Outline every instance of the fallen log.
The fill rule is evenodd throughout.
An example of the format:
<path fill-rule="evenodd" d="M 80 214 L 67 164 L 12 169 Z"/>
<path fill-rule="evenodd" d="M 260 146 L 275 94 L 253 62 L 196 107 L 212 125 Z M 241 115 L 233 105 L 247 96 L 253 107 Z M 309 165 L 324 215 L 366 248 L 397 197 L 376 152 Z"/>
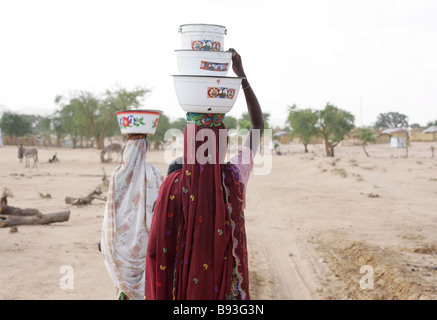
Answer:
<path fill-rule="evenodd" d="M 42 225 L 54 223 L 59 222 L 64 222 L 69 220 L 70 211 L 65 211 L 61 212 L 47 214 L 41 214 L 41 213 L 34 215 L 28 216 L 10 215 L 6 215 L 0 214 L 0 227 L 10 227 L 20 225 Z"/>
<path fill-rule="evenodd" d="M 107 197 L 106 196 L 98 195 L 93 195 L 94 199 L 98 199 L 99 200 L 107 202 L 105 201 L 107 201 Z"/>
<path fill-rule="evenodd" d="M 23 209 L 2 204 L 0 206 L 0 214 L 5 215 L 25 216 L 31 216 L 35 215 L 42 214 L 39 210 L 35 209 L 27 209 L 29 208 Z"/>

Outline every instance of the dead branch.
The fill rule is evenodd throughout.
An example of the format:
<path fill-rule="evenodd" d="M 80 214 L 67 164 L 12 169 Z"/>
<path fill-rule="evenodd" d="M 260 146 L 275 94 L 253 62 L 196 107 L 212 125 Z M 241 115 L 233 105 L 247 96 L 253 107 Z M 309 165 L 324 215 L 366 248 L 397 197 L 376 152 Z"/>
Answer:
<path fill-rule="evenodd" d="M 44 199 L 44 198 L 47 199 L 51 199 L 51 197 L 52 199 L 51 194 L 45 194 L 38 192 L 40 197 Z"/>
<path fill-rule="evenodd" d="M 65 201 L 68 204 L 76 205 L 78 206 L 87 205 L 91 204 L 92 200 L 96 199 L 104 201 L 108 200 L 107 199 L 107 197 L 101 195 L 102 191 L 100 186 L 97 186 L 95 190 L 88 195 L 89 196 L 78 198 L 66 196 Z"/>
<path fill-rule="evenodd" d="M 10 227 L 20 225 L 42 225 L 54 223 L 59 222 L 64 222 L 69 220 L 70 211 L 65 211 L 61 212 L 47 214 L 41 214 L 41 213 L 34 215 L 27 216 L 13 215 L 8 215 L 0 214 L 0 227 Z"/>

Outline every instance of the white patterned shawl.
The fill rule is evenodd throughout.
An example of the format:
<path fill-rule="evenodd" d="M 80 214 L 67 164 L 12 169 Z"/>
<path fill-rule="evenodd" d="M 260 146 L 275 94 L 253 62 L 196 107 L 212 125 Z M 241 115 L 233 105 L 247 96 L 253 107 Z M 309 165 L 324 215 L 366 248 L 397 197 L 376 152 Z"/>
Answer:
<path fill-rule="evenodd" d="M 145 271 L 145 264 L 149 232 L 153 216 L 152 207 L 158 195 L 159 189 L 163 181 L 163 176 L 158 169 L 146 162 L 147 144 L 145 139 L 128 141 L 123 154 L 123 163 L 112 172 L 104 215 L 102 229 L 101 248 L 104 259 L 104 263 L 116 288 L 118 297 L 122 292 L 130 299 L 144 299 Z"/>

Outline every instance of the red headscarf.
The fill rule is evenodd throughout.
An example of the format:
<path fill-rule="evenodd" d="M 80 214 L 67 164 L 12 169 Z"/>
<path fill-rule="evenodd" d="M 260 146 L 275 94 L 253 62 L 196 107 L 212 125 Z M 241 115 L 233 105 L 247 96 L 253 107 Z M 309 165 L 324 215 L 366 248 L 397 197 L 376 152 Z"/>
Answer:
<path fill-rule="evenodd" d="M 219 164 L 220 139 L 227 146 L 227 135 L 220 135 L 220 128 L 222 133 L 226 130 L 223 124 L 206 127 L 188 123 L 184 134 L 184 159 L 183 168 L 170 174 L 161 186 L 150 233 L 146 262 L 146 280 L 145 299 L 175 299 L 179 300 L 190 299 L 249 299 L 249 289 L 248 266 L 243 206 L 244 185 L 239 183 L 239 172 L 232 164 Z M 195 155 L 205 152 L 202 148 L 204 141 L 198 141 L 199 137 L 209 136 L 213 132 L 216 138 L 212 144 L 216 149 L 208 158 L 217 164 L 211 163 L 200 164 Z"/>

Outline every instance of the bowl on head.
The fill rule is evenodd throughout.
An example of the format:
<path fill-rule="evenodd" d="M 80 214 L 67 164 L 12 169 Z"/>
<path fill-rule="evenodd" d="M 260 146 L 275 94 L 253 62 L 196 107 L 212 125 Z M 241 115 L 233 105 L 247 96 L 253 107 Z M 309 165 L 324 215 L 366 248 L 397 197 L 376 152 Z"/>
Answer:
<path fill-rule="evenodd" d="M 184 24 L 179 27 L 180 39 L 180 49 L 186 49 L 200 51 L 223 51 L 224 45 L 224 37 L 227 33 L 227 29 L 223 26 L 219 25 L 207 24 Z"/>
<path fill-rule="evenodd" d="M 158 110 L 124 110 L 116 112 L 117 120 L 122 134 L 142 134 L 153 135 L 155 132 L 158 125 L 160 114 L 161 116 L 162 111 Z"/>
<path fill-rule="evenodd" d="M 176 54 L 178 69 L 180 74 L 187 75 L 199 75 L 222 76 L 226 76 L 231 66 L 232 56 L 232 52 L 228 51 L 204 51 L 182 50 L 175 50 Z"/>
<path fill-rule="evenodd" d="M 204 113 L 227 113 L 231 110 L 235 103 L 241 86 L 241 81 L 245 78 L 237 77 L 225 77 L 205 76 L 183 75 L 173 75 L 175 89 L 179 104 L 183 110 L 187 112 Z"/>

